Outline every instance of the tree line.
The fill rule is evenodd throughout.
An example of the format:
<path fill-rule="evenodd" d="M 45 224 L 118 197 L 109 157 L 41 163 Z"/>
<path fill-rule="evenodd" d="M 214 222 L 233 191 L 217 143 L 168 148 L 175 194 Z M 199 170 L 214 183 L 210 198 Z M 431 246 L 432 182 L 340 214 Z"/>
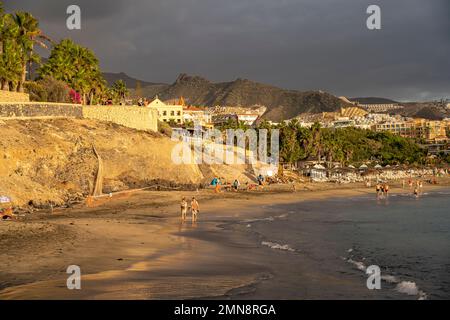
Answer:
<path fill-rule="evenodd" d="M 340 128 L 326 128 L 315 122 L 311 127 L 303 127 L 297 119 L 289 121 L 285 121 L 275 125 L 265 120 L 258 123 L 255 129 L 268 129 L 268 145 L 270 141 L 270 135 L 271 129 L 279 129 L 279 154 L 281 162 L 294 164 L 299 161 L 312 160 L 331 163 L 338 162 L 343 165 L 360 164 L 370 161 L 384 165 L 395 165 L 399 164 L 414 165 L 423 165 L 431 162 L 427 155 L 427 150 L 421 147 L 417 142 L 412 139 L 402 137 L 389 132 L 376 132 L 371 130 L 352 127 Z M 252 127 L 242 121 L 230 120 L 217 127 L 220 130 L 235 129 L 246 130 Z M 442 161 L 450 162 L 450 157 L 439 157 L 436 161 Z M 270 150 L 269 144 L 266 150 Z"/>
<path fill-rule="evenodd" d="M 322 128 L 318 122 L 309 127 L 302 127 L 298 121 L 295 119 L 287 123 L 284 122 L 275 126 L 270 125 L 266 120 L 258 125 L 258 128 L 271 129 L 275 128 L 280 130 L 280 157 L 283 162 L 290 163 L 309 159 L 327 162 L 338 162 L 344 165 L 363 163 L 367 161 L 371 161 L 386 165 L 406 164 L 411 165 L 424 165 L 427 161 L 427 151 L 419 146 L 415 141 L 387 132 L 377 132 L 370 130 L 352 127 L 340 128 Z"/>
<path fill-rule="evenodd" d="M 128 93 L 125 83 L 120 79 L 112 87 L 108 88 L 99 66 L 99 61 L 92 50 L 79 45 L 68 39 L 64 39 L 55 44 L 39 27 L 39 21 L 30 13 L 21 11 L 12 13 L 5 13 L 0 1 L 0 90 L 5 90 L 29 93 L 31 99 L 36 101 L 69 102 L 88 104 L 96 104 L 108 102 L 115 103 L 123 103 Z M 45 63 L 41 65 L 41 58 L 35 51 L 36 46 L 50 50 L 50 55 Z M 35 79 L 33 73 L 33 65 L 38 65 Z"/>

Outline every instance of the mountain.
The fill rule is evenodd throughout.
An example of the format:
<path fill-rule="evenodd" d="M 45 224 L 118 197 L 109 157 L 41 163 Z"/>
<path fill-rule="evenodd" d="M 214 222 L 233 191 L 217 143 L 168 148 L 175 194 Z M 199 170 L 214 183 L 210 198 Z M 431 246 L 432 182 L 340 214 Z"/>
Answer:
<path fill-rule="evenodd" d="M 390 111 L 389 113 L 393 114 L 397 114 L 408 117 L 429 119 L 430 120 L 442 120 L 442 119 L 450 116 L 450 110 L 446 108 L 446 104 L 442 102 L 398 102 L 390 99 L 375 97 L 361 97 L 357 98 L 350 98 L 349 100 L 354 102 L 355 100 L 361 104 L 398 104 L 404 106 L 404 108 Z"/>
<path fill-rule="evenodd" d="M 180 74 L 174 83 L 157 93 L 161 99 L 166 100 L 183 96 L 188 104 L 207 106 L 247 106 L 262 105 L 267 107 L 267 111 L 263 118 L 274 121 L 280 121 L 284 119 L 289 119 L 306 112 L 315 113 L 338 110 L 342 107 L 351 105 L 330 94 L 320 91 L 308 91 L 304 92 L 293 90 L 285 90 L 274 86 L 263 84 L 245 79 L 239 79 L 229 82 L 213 83 L 204 78 L 197 76 L 192 76 L 185 74 Z"/>
<path fill-rule="evenodd" d="M 123 80 L 128 88 L 132 89 L 136 88 L 136 84 L 139 82 L 142 88 L 143 87 L 144 87 L 156 85 L 164 85 L 160 83 L 154 83 L 137 79 L 129 76 L 125 73 L 121 72 L 122 73 L 114 73 L 104 72 L 103 75 L 109 86 L 112 86 L 115 82 L 119 80 Z"/>
<path fill-rule="evenodd" d="M 445 103 L 439 102 L 409 102 L 407 103 L 401 103 L 405 108 L 392 111 L 392 113 L 401 115 L 409 117 L 429 119 L 432 120 L 441 120 L 450 117 L 450 109 L 447 108 Z"/>
<path fill-rule="evenodd" d="M 359 97 L 355 98 L 350 98 L 349 100 L 353 102 L 358 102 L 361 104 L 396 104 L 399 102 L 390 99 L 377 97 Z"/>

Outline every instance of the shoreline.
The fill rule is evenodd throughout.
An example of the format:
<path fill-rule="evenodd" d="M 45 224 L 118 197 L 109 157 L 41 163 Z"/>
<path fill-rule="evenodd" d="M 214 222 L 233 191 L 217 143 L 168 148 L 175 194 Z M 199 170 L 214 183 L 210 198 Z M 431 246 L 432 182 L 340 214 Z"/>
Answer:
<path fill-rule="evenodd" d="M 238 264 L 223 265 L 223 260 L 214 259 L 214 252 L 218 252 L 229 261 L 242 258 L 242 252 L 234 251 L 233 246 L 245 246 L 238 250 L 253 254 L 252 245 L 236 233 L 232 233 L 220 226 L 239 219 L 252 219 L 264 217 L 268 211 L 259 212 L 263 206 L 298 203 L 338 197 L 352 197 L 371 194 L 375 197 L 373 188 L 361 187 L 361 183 L 356 185 L 320 186 L 321 190 L 307 191 L 273 191 L 213 194 L 211 190 L 196 192 L 140 192 L 123 199 L 115 199 L 96 208 L 78 208 L 54 211 L 52 215 L 44 212 L 24 221 L 11 221 L 0 224 L 2 248 L 8 248 L 0 253 L 0 259 L 7 262 L 0 269 L 0 299 L 28 298 L 101 299 L 198 298 L 198 285 L 202 287 L 202 296 L 210 298 L 238 296 L 255 282 L 270 278 L 270 269 L 254 265 L 251 260 L 247 269 Z M 199 223 L 194 227 L 190 222 L 180 226 L 178 215 L 178 202 L 182 195 L 187 195 L 197 194 L 201 208 Z M 71 264 L 79 264 L 82 270 L 84 290 L 66 290 L 65 285 L 66 275 L 65 268 Z M 446 181 L 436 186 L 426 185 L 425 191 L 433 191 L 448 186 Z M 394 187 L 391 193 L 410 193 L 409 189 Z M 185 279 L 183 288 L 174 292 L 170 284 L 176 288 L 181 284 L 175 280 Z M 121 290 L 125 282 L 130 288 L 125 293 Z M 22 237 L 12 236 L 17 231 L 22 232 Z M 9 230 L 5 231 L 5 225 L 9 225 Z"/>

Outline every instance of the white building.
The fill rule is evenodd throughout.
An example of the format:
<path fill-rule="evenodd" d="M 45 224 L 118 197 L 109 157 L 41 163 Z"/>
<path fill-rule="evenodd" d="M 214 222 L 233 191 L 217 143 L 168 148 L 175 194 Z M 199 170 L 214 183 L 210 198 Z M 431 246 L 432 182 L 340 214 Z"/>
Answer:
<path fill-rule="evenodd" d="M 255 122 L 259 117 L 259 113 L 253 113 L 247 112 L 249 113 L 242 113 L 236 114 L 239 122 L 241 122 L 241 121 L 248 125 L 253 125 Z"/>
<path fill-rule="evenodd" d="M 207 110 L 208 109 L 195 107 L 189 106 L 191 107 L 184 107 L 183 110 L 183 118 L 184 122 L 193 122 L 194 124 L 198 124 L 204 127 L 212 127 L 212 117 L 211 113 Z"/>
<path fill-rule="evenodd" d="M 154 100 L 147 105 L 147 107 L 156 109 L 158 113 L 158 120 L 165 122 L 172 122 L 178 124 L 183 124 L 183 105 L 167 104 L 163 102 L 156 96 Z"/>

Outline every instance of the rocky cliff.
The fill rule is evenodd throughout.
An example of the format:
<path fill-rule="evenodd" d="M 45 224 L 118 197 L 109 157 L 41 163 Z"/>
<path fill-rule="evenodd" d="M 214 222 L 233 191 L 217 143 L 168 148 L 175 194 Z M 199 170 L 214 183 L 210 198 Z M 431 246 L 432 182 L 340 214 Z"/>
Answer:
<path fill-rule="evenodd" d="M 174 144 L 169 138 L 156 133 L 140 131 L 101 121 L 74 119 L 46 119 L 44 120 L 0 120 L 0 130 L 2 134 L 0 141 L 0 195 L 10 196 L 16 206 L 23 206 L 28 204 L 39 207 L 45 207 L 51 205 L 62 205 L 85 198 L 93 192 L 99 163 L 93 148 L 94 146 L 103 161 L 103 193 L 106 193 L 150 186 L 157 184 L 167 187 L 194 189 L 201 184 L 208 183 L 213 176 L 218 175 L 228 180 L 239 178 L 243 182 L 249 178 L 244 165 L 216 166 L 200 165 L 177 165 L 172 162 L 171 155 Z"/>

